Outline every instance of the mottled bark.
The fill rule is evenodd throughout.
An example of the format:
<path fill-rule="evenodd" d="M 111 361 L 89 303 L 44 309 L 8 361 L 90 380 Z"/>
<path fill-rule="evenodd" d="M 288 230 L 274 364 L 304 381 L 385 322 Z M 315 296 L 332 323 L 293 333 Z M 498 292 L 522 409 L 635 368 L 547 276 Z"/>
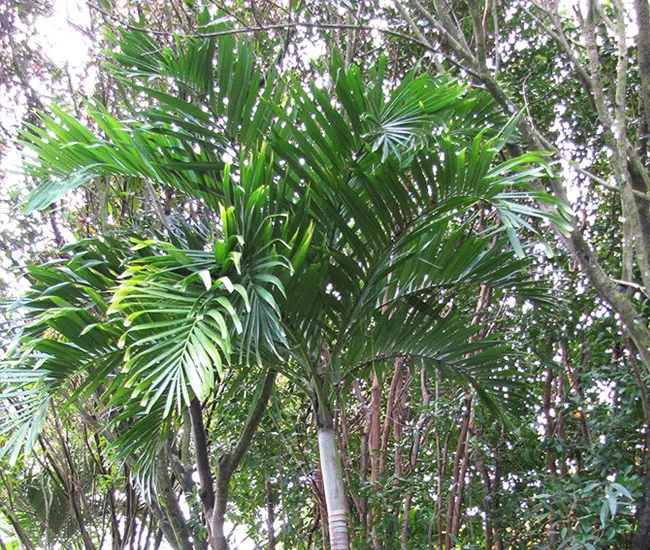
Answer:
<path fill-rule="evenodd" d="M 633 539 L 632 550 L 650 550 L 650 453 L 648 453 L 646 461 L 646 472 L 642 486 L 643 492 L 643 496 L 637 514 L 637 528 Z"/>
<path fill-rule="evenodd" d="M 635 550 L 650 550 L 650 403 L 648 399 L 647 390 L 641 373 L 632 354 L 632 365 L 634 372 L 636 382 L 640 392 L 642 408 L 646 425 L 645 430 L 646 443 L 645 474 L 642 486 L 642 497 L 641 501 L 638 505 L 637 518 L 637 528 L 634 535 L 632 549 Z"/>
<path fill-rule="evenodd" d="M 650 128 L 650 13 L 648 0 L 635 0 L 634 2 L 638 29 L 637 39 L 638 55 L 638 67 L 641 80 L 640 95 L 642 102 L 646 124 L 646 128 Z"/>
<path fill-rule="evenodd" d="M 380 469 L 381 435 L 381 384 L 377 373 L 373 373 L 371 392 L 370 413 L 369 456 L 370 454 L 370 478 L 372 486 L 377 488 Z M 374 525 L 374 510 L 370 508 L 369 512 L 368 523 L 373 541 L 373 548 L 380 548 L 380 542 L 376 535 Z"/>
<path fill-rule="evenodd" d="M 168 465 L 164 457 L 160 457 L 158 465 L 157 480 L 157 493 L 160 500 L 160 511 L 164 518 L 161 525 L 167 543 L 177 550 L 194 550 L 190 540 L 191 535 L 188 527 L 179 505 L 177 495 L 173 488 L 169 472 Z"/>
<path fill-rule="evenodd" d="M 36 550 L 36 548 L 31 540 L 22 527 L 18 519 L 8 505 L 2 501 L 0 501 L 0 510 L 11 525 L 22 547 L 23 547 L 27 550 Z"/>
<path fill-rule="evenodd" d="M 354 381 L 352 388 L 359 402 L 364 415 L 364 425 L 360 443 L 359 473 L 362 484 L 366 482 L 368 478 L 368 472 L 369 466 L 368 462 L 369 452 L 369 442 L 372 418 L 371 410 L 365 400 L 357 381 Z M 359 508 L 360 520 L 367 536 L 369 532 L 368 500 L 366 496 L 359 498 Z"/>
<path fill-rule="evenodd" d="M 385 473 L 388 455 L 388 448 L 390 437 L 390 431 L 394 424 L 394 419 L 396 407 L 396 400 L 401 390 L 401 386 L 403 378 L 402 374 L 403 358 L 397 358 L 394 362 L 394 370 L 386 406 L 386 412 L 380 438 L 381 441 L 380 448 L 379 474 Z"/>
<path fill-rule="evenodd" d="M 412 472 L 415 468 L 418 459 L 419 451 L 424 435 L 426 419 L 425 410 L 428 407 L 431 400 L 431 395 L 427 387 L 426 369 L 423 367 L 420 371 L 420 379 L 422 406 L 423 410 L 419 417 L 414 431 L 413 440 L 409 462 L 409 470 Z M 402 550 L 408 549 L 408 542 L 410 518 L 410 513 L 412 501 L 412 490 L 409 489 L 405 497 L 401 531 L 401 542 Z M 439 455 L 439 439 L 436 433 L 437 450 Z"/>

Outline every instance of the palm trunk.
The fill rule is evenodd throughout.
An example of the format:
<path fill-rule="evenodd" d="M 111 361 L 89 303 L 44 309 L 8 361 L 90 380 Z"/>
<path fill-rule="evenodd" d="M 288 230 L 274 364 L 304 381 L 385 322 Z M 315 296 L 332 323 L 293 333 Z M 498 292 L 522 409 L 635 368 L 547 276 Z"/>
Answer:
<path fill-rule="evenodd" d="M 337 450 L 336 440 L 333 428 L 326 425 L 318 428 L 318 436 L 321 472 L 322 472 L 323 486 L 328 515 L 331 550 L 349 550 L 346 515 L 345 497 L 340 459 Z"/>

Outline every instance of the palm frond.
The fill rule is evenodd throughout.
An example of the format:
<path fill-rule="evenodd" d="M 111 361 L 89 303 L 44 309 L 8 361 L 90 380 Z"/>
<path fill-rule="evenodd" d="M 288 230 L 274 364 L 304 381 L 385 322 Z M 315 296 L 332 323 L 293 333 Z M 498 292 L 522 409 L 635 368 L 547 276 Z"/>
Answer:
<path fill-rule="evenodd" d="M 20 333 L 8 350 L 0 365 L 0 400 L 4 401 L 6 414 L 2 416 L 1 432 L 11 434 L 1 453 L 10 453 L 13 463 L 21 453 L 29 454 L 41 431 L 51 401 L 55 398 L 61 399 L 64 407 L 78 401 L 82 401 L 119 370 L 122 356 L 117 346 L 120 331 L 107 316 L 107 292 L 121 271 L 124 255 L 118 241 L 85 240 L 65 248 L 64 252 L 73 254 L 71 258 L 52 261 L 41 266 L 30 266 L 28 270 L 33 286 L 17 303 L 15 307 L 25 321 Z"/>
<path fill-rule="evenodd" d="M 227 276 L 219 276 L 213 252 L 182 250 L 165 243 L 144 241 L 136 243 L 138 248 L 148 248 L 152 253 L 131 262 L 113 296 L 109 313 L 119 312 L 125 316 L 126 331 L 119 342 L 127 348 L 123 371 L 127 376 L 123 390 L 142 401 L 142 406 L 149 409 L 161 398 L 165 400 L 164 416 L 168 415 L 173 408 L 179 412 L 184 404 L 188 406 L 191 399 L 190 391 L 201 400 L 215 387 L 215 376 L 222 376 L 224 364 L 229 363 L 231 352 L 231 332 L 242 331 L 236 300 L 248 300 L 245 289 L 240 284 L 234 285 Z"/>

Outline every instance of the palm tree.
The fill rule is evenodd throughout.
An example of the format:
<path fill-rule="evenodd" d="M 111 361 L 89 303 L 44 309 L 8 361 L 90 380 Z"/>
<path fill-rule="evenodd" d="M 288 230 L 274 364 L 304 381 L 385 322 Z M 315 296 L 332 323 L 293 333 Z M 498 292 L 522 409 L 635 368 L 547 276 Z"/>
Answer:
<path fill-rule="evenodd" d="M 317 88 L 293 90 L 292 117 L 271 136 L 271 145 L 292 169 L 288 174 L 293 189 L 301 196 L 308 192 L 316 226 L 312 241 L 313 257 L 286 285 L 288 300 L 282 304 L 284 325 L 297 368 L 294 374 L 313 398 L 318 426 L 320 453 L 332 548 L 348 548 L 343 483 L 333 429 L 333 404 L 338 388 L 365 368 L 403 359 L 438 365 L 473 386 L 493 406 L 489 388 L 511 386 L 508 369 L 502 364 L 509 348 L 497 339 L 474 341 L 480 327 L 472 326 L 464 311 L 450 305 L 461 289 L 482 284 L 508 289 L 539 302 L 545 298 L 527 276 L 521 248 L 514 229 L 524 223 L 520 216 L 541 215 L 523 204 L 527 194 L 511 189 L 543 174 L 539 156 L 533 156 L 494 163 L 506 140 L 506 135 L 464 126 L 465 117 L 472 119 L 475 108 L 484 107 L 481 96 L 468 95 L 459 83 L 409 75 L 386 97 L 381 65 L 371 72 L 370 83 L 363 80 L 356 66 L 346 71 L 335 61 L 329 71 L 336 92 L 333 98 Z M 473 234 L 478 209 L 493 206 L 504 231 L 494 223 L 481 223 L 480 234 Z M 513 248 L 508 247 L 499 234 L 505 232 Z M 342 105 L 341 112 L 332 108 L 332 102 Z"/>
<path fill-rule="evenodd" d="M 63 377 L 83 376 L 88 389 L 104 384 L 111 404 L 121 407 L 113 421 L 124 429 L 114 443 L 122 458 L 138 456 L 137 468 L 144 486 L 156 487 L 157 454 L 173 421 L 189 410 L 210 546 L 226 549 L 223 525 L 229 481 L 249 443 L 269 397 L 276 371 L 297 380 L 314 402 L 332 550 L 348 548 L 343 481 L 333 427 L 333 403 L 337 394 L 353 376 L 398 359 L 433 365 L 471 387 L 493 407 L 512 380 L 507 358 L 513 351 L 497 338 L 483 341 L 453 298 L 480 284 L 503 288 L 544 304 L 544 295 L 529 279 L 517 230 L 540 213 L 529 205 L 528 181 L 543 176 L 546 169 L 539 154 L 499 161 L 512 124 L 493 116 L 486 98 L 455 81 L 410 73 L 396 86 L 385 78 L 382 59 L 366 76 L 355 66 L 345 69 L 335 56 L 325 77 L 332 82 L 332 92 L 312 86 L 309 92 L 289 76 L 279 78 L 273 69 L 262 76 L 251 42 L 228 35 L 209 39 L 186 39 L 177 52 L 161 48 L 143 32 L 123 31 L 114 60 L 117 74 L 132 79 L 145 107 L 120 122 L 101 107 L 89 108 L 94 131 L 59 109 L 41 117 L 48 131 L 32 126 L 22 137 L 37 155 L 30 168 L 39 183 L 27 200 L 27 209 L 42 208 L 78 186 L 97 177 L 113 177 L 173 188 L 179 197 L 202 202 L 207 233 L 174 240 L 175 225 L 156 207 L 164 232 L 135 238 L 133 255 L 125 257 L 116 289 L 107 291 L 102 312 L 108 323 L 83 318 L 65 329 L 55 328 L 68 344 L 104 331 L 111 336 L 111 361 L 99 367 L 85 359 L 108 351 L 91 341 Z M 240 443 L 220 462 L 215 484 L 208 456 L 200 409 L 226 371 L 255 367 L 267 372 Z M 33 352 L 56 341 L 46 331 L 58 313 L 38 313 L 38 324 L 1 376 L 11 391 L 37 391 L 42 398 L 35 410 L 25 408 L 14 428 L 13 450 L 32 448 L 52 390 L 46 364 L 37 362 Z M 172 528 L 167 538 L 178 547 L 185 546 Z M 219 25 L 207 25 L 206 32 L 220 29 Z"/>

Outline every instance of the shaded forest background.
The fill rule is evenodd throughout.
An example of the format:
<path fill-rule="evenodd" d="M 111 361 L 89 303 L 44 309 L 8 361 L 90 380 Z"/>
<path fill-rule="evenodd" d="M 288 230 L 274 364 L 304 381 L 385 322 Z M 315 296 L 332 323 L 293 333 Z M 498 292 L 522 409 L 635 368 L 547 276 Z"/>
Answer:
<path fill-rule="evenodd" d="M 647 1 L 582 2 L 484 0 L 385 2 L 236 1 L 88 2 L 67 23 L 89 54 L 73 67 L 36 45 L 41 24 L 61 11 L 44 2 L 8 0 L 0 7 L 0 107 L 2 317 L 0 547 L 129 548 L 269 548 L 650 548 L 650 173 L 650 22 Z M 346 543 L 332 526 L 319 433 L 333 429 L 344 488 Z M 152 371 L 185 333 L 181 318 L 200 324 L 210 308 L 218 311 L 163 381 Z M 445 194 L 472 197 L 443 207 Z M 204 296 L 218 287 L 229 289 L 228 298 Z M 407 253 L 429 264 L 400 262 Z"/>

